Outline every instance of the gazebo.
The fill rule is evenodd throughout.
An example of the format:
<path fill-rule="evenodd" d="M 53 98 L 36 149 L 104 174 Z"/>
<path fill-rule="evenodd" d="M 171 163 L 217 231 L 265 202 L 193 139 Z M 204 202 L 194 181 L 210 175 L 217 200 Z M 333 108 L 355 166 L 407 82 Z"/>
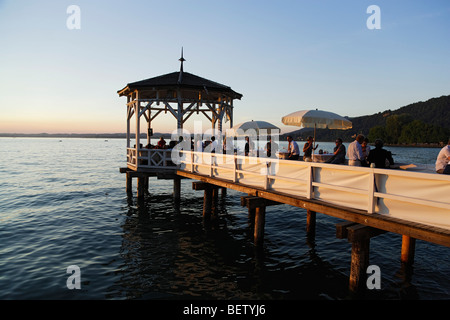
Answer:
<path fill-rule="evenodd" d="M 242 99 L 242 94 L 233 91 L 230 87 L 198 76 L 184 71 L 183 66 L 184 59 L 182 50 L 180 60 L 181 64 L 179 71 L 127 84 L 124 88 L 118 91 L 120 97 L 127 96 L 127 168 L 136 171 L 148 171 L 154 169 L 160 169 L 170 167 L 170 151 L 143 148 L 140 140 L 141 130 L 141 117 L 144 117 L 147 123 L 146 133 L 147 137 L 147 145 L 149 145 L 153 134 L 152 123 L 159 114 L 169 112 L 176 120 L 178 129 L 182 129 L 184 124 L 194 113 L 198 114 L 202 113 L 212 123 L 212 129 L 222 130 L 222 122 L 224 118 L 230 121 L 230 129 L 233 124 L 233 99 Z M 134 116 L 135 122 L 135 145 L 131 147 L 131 125 Z"/>

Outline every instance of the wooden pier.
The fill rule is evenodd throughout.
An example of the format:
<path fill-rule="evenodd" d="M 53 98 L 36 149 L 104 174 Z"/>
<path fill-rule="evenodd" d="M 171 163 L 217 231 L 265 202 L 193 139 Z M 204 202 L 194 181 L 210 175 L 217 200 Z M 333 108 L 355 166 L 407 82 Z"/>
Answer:
<path fill-rule="evenodd" d="M 402 247 L 399 253 L 401 262 L 406 265 L 412 265 L 414 258 L 415 240 L 417 239 L 445 246 L 450 247 L 450 230 L 401 219 L 376 213 L 369 213 L 365 210 L 357 209 L 338 205 L 315 199 L 309 199 L 305 197 L 287 194 L 259 187 L 252 186 L 241 183 L 184 170 L 176 170 L 171 174 L 165 174 L 153 172 L 139 173 L 125 169 L 120 170 L 127 173 L 127 191 L 131 184 L 130 179 L 135 178 L 142 181 L 137 183 L 138 192 L 137 196 L 141 197 L 144 193 L 143 188 L 149 187 L 144 181 L 152 176 L 162 179 L 174 179 L 174 197 L 179 200 L 180 194 L 180 179 L 192 179 L 192 189 L 204 192 L 203 203 L 203 218 L 208 219 L 215 214 L 219 192 L 225 195 L 228 188 L 248 195 L 241 197 L 241 205 L 247 209 L 249 215 L 254 221 L 254 244 L 259 247 L 264 241 L 264 228 L 266 220 L 271 218 L 266 213 L 266 207 L 284 204 L 298 207 L 306 210 L 306 217 L 307 226 L 305 231 L 308 237 L 315 237 L 316 213 L 320 213 L 345 220 L 336 225 L 336 238 L 345 239 L 351 244 L 351 268 L 349 282 L 349 289 L 354 292 L 358 292 L 365 285 L 367 276 L 366 271 L 369 265 L 370 239 L 386 232 L 396 233 L 402 235 Z"/>
<path fill-rule="evenodd" d="M 137 179 L 137 198 L 142 199 L 149 187 L 149 178 L 173 179 L 173 194 L 176 201 L 181 197 L 181 179 L 193 179 L 192 188 L 203 192 L 203 218 L 208 219 L 215 213 L 219 191 L 225 196 L 227 188 L 247 194 L 241 198 L 241 205 L 247 209 L 250 216 L 254 221 L 254 243 L 258 246 L 263 245 L 265 221 L 271 218 L 266 211 L 267 207 L 283 204 L 306 209 L 307 237 L 315 237 L 316 214 L 320 213 L 341 219 L 345 222 L 336 225 L 336 237 L 351 242 L 351 267 L 349 287 L 355 292 L 365 283 L 366 271 L 369 261 L 370 239 L 383 233 L 390 232 L 402 235 L 401 261 L 406 264 L 413 264 L 416 239 L 450 247 L 450 177 L 441 175 L 318 163 L 242 156 L 244 155 L 196 152 L 190 150 L 176 150 L 182 156 L 176 164 L 169 149 L 159 149 L 151 145 L 152 131 L 151 123 L 160 113 L 171 113 L 176 120 L 178 129 L 182 129 L 186 120 L 194 114 L 202 114 L 211 121 L 212 128 L 222 132 L 222 119 L 228 120 L 231 129 L 233 122 L 234 100 L 243 98 L 241 94 L 224 85 L 183 71 L 184 58 L 182 54 L 180 71 L 128 84 L 117 93 L 127 98 L 127 167 L 119 170 L 126 175 L 126 192 L 132 196 L 132 178 Z M 146 120 L 147 147 L 143 147 L 140 139 L 141 131 L 141 118 Z M 131 147 L 131 121 L 135 121 L 135 144 Z"/>

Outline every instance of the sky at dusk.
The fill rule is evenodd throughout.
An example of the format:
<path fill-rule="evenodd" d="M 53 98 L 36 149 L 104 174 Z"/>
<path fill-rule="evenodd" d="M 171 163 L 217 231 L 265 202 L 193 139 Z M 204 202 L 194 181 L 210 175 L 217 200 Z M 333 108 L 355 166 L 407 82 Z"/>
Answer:
<path fill-rule="evenodd" d="M 243 95 L 242 99 L 234 102 L 234 123 L 252 120 L 264 120 L 279 126 L 284 133 L 298 129 L 281 124 L 281 117 L 295 111 L 316 108 L 352 117 L 372 114 L 441 96 L 450 94 L 450 0 L 385 1 L 373 0 L 296 0 L 288 1 L 232 0 L 98 1 L 0 0 L 0 133 L 117 133 L 126 131 L 126 99 L 116 93 L 128 83 L 178 71 L 182 46 L 184 51 L 184 71 L 224 84 Z M 176 128 L 176 120 L 169 114 L 157 118 L 152 124 L 155 132 L 170 132 Z M 67 21 L 72 15 L 66 11 L 71 4 L 80 7 L 79 29 L 68 28 Z M 373 16 L 366 9 L 375 4 L 380 10 L 379 29 L 368 28 L 367 21 Z M 187 129 L 196 120 L 205 121 L 205 128 L 210 127 L 205 116 L 190 117 L 186 125 Z"/>

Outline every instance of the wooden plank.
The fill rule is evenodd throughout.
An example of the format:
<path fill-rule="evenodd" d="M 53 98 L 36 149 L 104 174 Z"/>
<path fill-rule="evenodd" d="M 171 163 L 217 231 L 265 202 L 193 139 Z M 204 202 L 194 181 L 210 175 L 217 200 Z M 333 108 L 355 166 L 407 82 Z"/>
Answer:
<path fill-rule="evenodd" d="M 336 238 L 340 239 L 344 239 L 348 238 L 348 235 L 347 228 L 357 224 L 354 222 L 349 221 L 345 221 L 336 224 Z"/>
<path fill-rule="evenodd" d="M 245 206 L 249 208 L 250 209 L 256 209 L 254 208 L 265 206 L 263 207 L 277 205 L 283 204 L 282 203 L 275 201 L 269 200 L 255 196 L 244 196 L 242 197 L 241 198 L 241 206 Z"/>
<path fill-rule="evenodd" d="M 247 205 L 247 199 L 252 197 L 256 197 L 254 196 L 248 195 L 250 196 L 241 196 L 240 201 L 241 199 L 240 203 L 241 201 L 241 206 L 246 207 Z"/>
<path fill-rule="evenodd" d="M 197 182 L 192 182 L 192 186 L 193 190 L 197 190 L 196 191 L 209 189 L 218 188 L 218 187 L 212 184 L 205 182 L 199 181 L 195 181 Z"/>
<path fill-rule="evenodd" d="M 384 230 L 379 229 L 359 224 L 358 224 L 347 227 L 348 238 L 349 242 L 368 240 L 371 238 L 381 234 L 386 233 L 386 231 Z"/>
<path fill-rule="evenodd" d="M 257 191 L 254 187 L 248 186 L 241 184 L 237 184 L 230 181 L 225 180 L 217 178 L 210 178 L 210 177 L 194 173 L 183 171 L 177 170 L 177 174 L 184 177 L 192 179 L 210 183 L 216 185 L 220 187 L 224 187 L 230 189 L 249 194 L 255 194 Z"/>

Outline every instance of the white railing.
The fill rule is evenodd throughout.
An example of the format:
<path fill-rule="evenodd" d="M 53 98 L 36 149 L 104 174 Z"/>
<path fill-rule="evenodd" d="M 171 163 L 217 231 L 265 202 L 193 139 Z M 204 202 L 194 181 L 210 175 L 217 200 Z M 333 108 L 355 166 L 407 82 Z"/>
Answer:
<path fill-rule="evenodd" d="M 135 169 L 139 168 L 158 169 L 176 169 L 177 167 L 172 161 L 171 154 L 173 149 L 149 149 L 141 148 L 137 151 L 136 148 L 127 148 L 127 166 Z"/>
<path fill-rule="evenodd" d="M 197 173 L 259 188 L 269 191 L 281 192 L 285 194 L 304 197 L 308 199 L 315 199 L 334 204 L 362 210 L 372 213 L 384 214 L 408 220 L 450 229 L 450 176 L 431 173 L 409 172 L 404 170 L 382 169 L 299 161 L 217 154 L 187 151 L 183 151 L 180 170 Z"/>

